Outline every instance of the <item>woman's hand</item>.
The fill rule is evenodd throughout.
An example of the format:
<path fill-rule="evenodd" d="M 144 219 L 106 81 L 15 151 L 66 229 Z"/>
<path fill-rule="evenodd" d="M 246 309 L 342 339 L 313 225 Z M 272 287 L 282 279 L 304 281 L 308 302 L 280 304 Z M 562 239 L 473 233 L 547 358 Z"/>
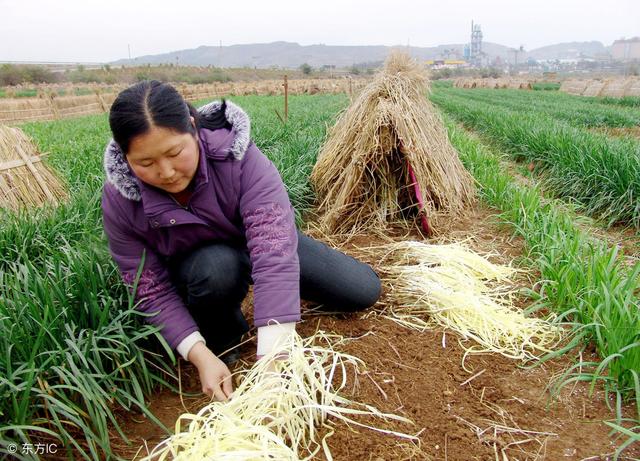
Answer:
<path fill-rule="evenodd" d="M 188 360 L 196 366 L 198 370 L 203 393 L 220 401 L 225 401 L 231 396 L 233 389 L 231 374 L 226 364 L 213 354 L 206 346 L 203 342 L 198 342 L 190 350 L 188 356 Z"/>

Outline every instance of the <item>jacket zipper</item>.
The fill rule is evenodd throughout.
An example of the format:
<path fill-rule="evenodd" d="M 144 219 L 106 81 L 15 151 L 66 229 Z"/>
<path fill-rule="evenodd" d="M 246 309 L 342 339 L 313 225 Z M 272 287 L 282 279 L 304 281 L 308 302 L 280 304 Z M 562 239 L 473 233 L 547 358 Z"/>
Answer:
<path fill-rule="evenodd" d="M 190 197 L 188 202 L 187 205 L 183 205 L 178 202 L 172 194 L 169 194 L 174 202 L 179 205 L 179 206 L 185 210 L 189 211 L 189 207 L 191 199 L 191 197 Z"/>

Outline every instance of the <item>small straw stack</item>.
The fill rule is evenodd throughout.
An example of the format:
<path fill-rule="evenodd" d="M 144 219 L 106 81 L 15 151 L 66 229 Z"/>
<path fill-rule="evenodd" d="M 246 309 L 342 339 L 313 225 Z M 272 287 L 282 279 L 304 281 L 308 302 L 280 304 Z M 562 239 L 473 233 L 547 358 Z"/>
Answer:
<path fill-rule="evenodd" d="M 561 330 L 548 321 L 532 317 L 526 317 L 522 311 L 513 305 L 513 291 L 509 278 L 516 270 L 512 268 L 494 264 L 460 244 L 431 245 L 415 241 L 404 241 L 361 249 L 364 256 L 378 259 L 377 267 L 387 291 L 383 315 L 401 325 L 420 330 L 424 330 L 436 324 L 450 329 L 458 333 L 465 339 L 473 339 L 477 344 L 470 347 L 463 346 L 468 353 L 479 352 L 494 352 L 515 359 L 535 359 L 539 353 L 548 353 L 560 338 Z"/>
<path fill-rule="evenodd" d="M 475 190 L 472 177 L 465 169 L 448 139 L 446 130 L 437 111 L 427 99 L 429 88 L 427 77 L 422 68 L 406 54 L 394 53 L 387 60 L 384 68 L 345 111 L 330 130 L 310 178 L 319 200 L 320 225 L 329 233 L 355 233 L 359 230 L 384 229 L 389 222 L 420 213 L 426 214 L 433 229 L 438 214 L 458 215 L 474 200 Z"/>
<path fill-rule="evenodd" d="M 34 144 L 20 129 L 8 127 L 0 125 L 0 207 L 15 210 L 25 207 L 41 206 L 46 203 L 56 204 L 67 196 L 66 190 L 52 170 L 45 165 Z"/>
<path fill-rule="evenodd" d="M 396 415 L 382 413 L 373 407 L 353 402 L 339 394 L 347 385 L 347 367 L 354 367 L 356 373 L 363 363 L 355 357 L 335 351 L 332 345 L 341 338 L 319 333 L 305 340 L 295 334 L 290 336 L 286 343 L 275 347 L 273 352 L 259 360 L 250 370 L 242 372 L 241 383 L 227 402 L 214 402 L 204 407 L 196 414 L 184 414 L 177 420 L 175 434 L 158 445 L 142 461 L 171 459 L 176 460 L 260 460 L 264 459 L 291 460 L 310 460 L 322 449 L 327 460 L 333 459 L 325 439 L 333 433 L 332 428 L 319 440 L 318 429 L 329 424 L 328 417 L 414 441 L 419 441 L 415 436 L 373 427 L 350 419 L 353 415 L 375 416 L 383 419 L 412 423 L 407 419 Z M 326 348 L 316 345 L 319 341 L 327 342 Z M 183 422 L 188 426 L 182 429 Z"/>

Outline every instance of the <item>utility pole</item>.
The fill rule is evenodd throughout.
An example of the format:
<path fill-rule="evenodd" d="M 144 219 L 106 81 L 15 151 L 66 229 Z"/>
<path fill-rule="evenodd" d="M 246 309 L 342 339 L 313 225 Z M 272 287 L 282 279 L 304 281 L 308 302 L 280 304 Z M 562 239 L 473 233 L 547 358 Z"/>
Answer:
<path fill-rule="evenodd" d="M 284 118 L 285 124 L 288 120 L 288 77 L 285 73 L 284 78 L 284 105 L 285 103 L 284 112 Z"/>
<path fill-rule="evenodd" d="M 128 58 L 130 62 L 131 59 L 131 55 L 130 44 L 128 44 Z"/>

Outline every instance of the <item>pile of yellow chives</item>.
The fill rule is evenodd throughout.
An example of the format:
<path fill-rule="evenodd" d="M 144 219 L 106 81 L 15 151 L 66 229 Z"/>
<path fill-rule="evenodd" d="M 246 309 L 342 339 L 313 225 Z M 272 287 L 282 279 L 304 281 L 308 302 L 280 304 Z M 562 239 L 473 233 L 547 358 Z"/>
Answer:
<path fill-rule="evenodd" d="M 333 459 L 325 439 L 333 433 L 331 429 L 319 440 L 318 428 L 329 425 L 328 417 L 406 439 L 417 441 L 417 437 L 395 431 L 377 428 L 353 420 L 351 416 L 362 415 L 410 423 L 408 419 L 392 414 L 383 413 L 371 406 L 353 402 L 339 394 L 347 385 L 348 368 L 354 367 L 356 373 L 364 364 L 358 358 L 335 351 L 332 345 L 339 337 L 326 335 L 320 332 L 312 337 L 304 339 L 294 333 L 288 341 L 260 360 L 242 375 L 240 384 L 228 402 L 212 402 L 195 414 L 184 414 L 177 420 L 175 434 L 155 447 L 145 460 L 266 460 L 309 460 L 322 449 L 327 460 Z M 328 346 L 315 345 L 323 340 Z"/>
<path fill-rule="evenodd" d="M 402 325 L 419 330 L 423 330 L 437 324 L 457 332 L 465 339 L 473 339 L 478 345 L 464 348 L 469 352 L 493 352 L 517 359 L 532 359 L 542 352 L 547 352 L 559 341 L 561 329 L 547 320 L 526 316 L 522 310 L 513 305 L 513 286 L 509 279 L 516 270 L 510 267 L 494 264 L 460 244 L 435 245 L 414 241 L 403 241 L 365 249 L 378 257 L 377 267 L 387 290 L 386 305 L 383 312 L 386 317 Z"/>

